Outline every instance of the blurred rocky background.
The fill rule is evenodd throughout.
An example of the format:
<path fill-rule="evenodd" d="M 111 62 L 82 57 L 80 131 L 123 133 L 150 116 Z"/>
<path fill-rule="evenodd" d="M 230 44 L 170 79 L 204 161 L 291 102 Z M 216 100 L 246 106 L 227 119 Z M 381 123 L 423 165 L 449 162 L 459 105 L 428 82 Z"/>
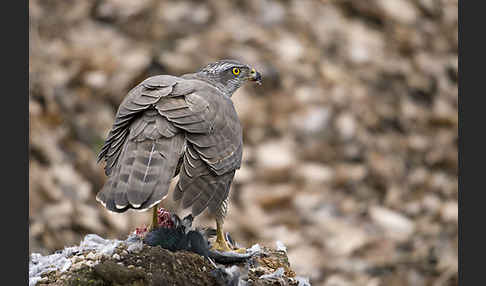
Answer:
<path fill-rule="evenodd" d="M 102 164 L 96 164 L 96 156 L 110 128 L 119 103 L 130 89 L 148 76 L 159 74 L 181 74 L 194 71 L 209 62 L 223 58 L 236 58 L 253 66 L 264 75 L 263 86 L 246 85 L 232 97 L 244 128 L 244 161 L 234 180 L 226 228 L 239 243 L 249 246 L 255 243 L 272 246 L 280 239 L 287 247 L 290 264 L 298 275 L 309 277 L 312 285 L 338 286 L 357 285 L 457 285 L 458 225 L 458 168 L 457 151 L 458 129 L 458 0 L 339 0 L 155 1 L 90 0 L 78 1 L 29 0 L 29 114 L 30 118 L 29 203 L 29 250 L 45 254 L 79 243 L 86 233 L 95 233 L 104 237 L 123 239 L 136 227 L 149 222 L 150 213 L 129 212 L 121 215 L 110 214 L 94 199 L 106 179 Z M 195 223 L 213 227 L 214 221 L 202 216 Z"/>

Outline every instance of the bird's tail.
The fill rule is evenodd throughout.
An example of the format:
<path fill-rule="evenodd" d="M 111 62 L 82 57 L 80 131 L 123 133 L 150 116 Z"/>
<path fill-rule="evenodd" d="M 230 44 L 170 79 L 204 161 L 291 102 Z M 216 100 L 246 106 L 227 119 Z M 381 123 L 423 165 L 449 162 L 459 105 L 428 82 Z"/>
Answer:
<path fill-rule="evenodd" d="M 163 136 L 155 139 L 144 138 L 141 142 L 134 138 L 125 142 L 117 163 L 101 191 L 97 194 L 96 199 L 109 210 L 115 212 L 123 212 L 130 208 L 141 211 L 149 209 L 166 197 L 168 192 L 170 182 L 175 172 L 179 159 L 180 154 L 177 150 L 181 150 L 184 143 L 184 134 L 178 134 L 168 138 Z"/>

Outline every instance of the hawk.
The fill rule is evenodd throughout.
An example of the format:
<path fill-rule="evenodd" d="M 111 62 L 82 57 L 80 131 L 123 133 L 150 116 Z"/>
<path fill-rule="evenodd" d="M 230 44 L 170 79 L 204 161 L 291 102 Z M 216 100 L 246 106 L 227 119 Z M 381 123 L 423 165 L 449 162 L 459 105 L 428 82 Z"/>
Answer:
<path fill-rule="evenodd" d="M 216 219 L 217 235 L 213 248 L 222 251 L 230 251 L 223 230 L 223 221 L 226 213 L 229 190 L 236 170 L 240 168 L 242 157 L 242 128 L 231 98 L 235 91 L 247 81 L 253 81 L 261 84 L 261 74 L 251 67 L 236 60 L 221 60 L 205 66 L 195 73 L 186 74 L 179 77 L 168 75 L 157 75 L 146 79 L 129 91 L 119 107 L 112 127 L 98 156 L 98 162 L 105 160 L 104 169 L 108 179 L 95 198 L 109 211 L 122 213 L 130 209 L 144 211 L 153 208 L 153 217 L 152 228 L 157 228 L 157 205 L 168 196 L 170 182 L 174 178 L 179 178 L 172 194 L 175 201 L 182 201 L 182 208 L 190 208 L 194 218 L 206 209 Z"/>

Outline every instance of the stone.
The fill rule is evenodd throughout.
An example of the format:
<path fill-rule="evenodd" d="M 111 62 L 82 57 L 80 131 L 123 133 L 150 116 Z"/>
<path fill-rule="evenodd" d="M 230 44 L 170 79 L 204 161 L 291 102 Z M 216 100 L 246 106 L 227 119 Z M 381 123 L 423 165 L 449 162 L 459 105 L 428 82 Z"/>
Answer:
<path fill-rule="evenodd" d="M 73 213 L 73 207 L 71 201 L 64 201 L 54 204 L 50 204 L 46 205 L 42 213 L 42 216 L 48 226 L 53 229 L 59 229 L 63 227 L 66 227 L 71 224 L 72 217 Z"/>
<path fill-rule="evenodd" d="M 82 204 L 78 204 L 76 207 L 76 214 L 74 217 L 75 222 L 85 229 L 91 232 L 102 233 L 105 229 L 104 225 L 101 222 L 98 210 L 94 207 L 89 205 Z"/>
<path fill-rule="evenodd" d="M 303 55 L 304 51 L 304 48 L 298 39 L 293 36 L 289 35 L 284 35 L 278 43 L 276 41 L 275 44 L 275 48 L 276 52 L 280 55 L 281 58 L 285 58 L 287 61 L 292 62 L 299 60 Z"/>
<path fill-rule="evenodd" d="M 330 121 L 331 115 L 331 111 L 328 107 L 314 106 L 301 111 L 301 112 L 295 114 L 292 118 L 292 125 L 296 132 L 306 136 L 325 136 L 328 134 L 327 129 Z"/>
<path fill-rule="evenodd" d="M 55 165 L 52 170 L 54 177 L 65 196 L 74 200 L 82 201 L 86 201 L 90 197 L 91 191 L 91 185 L 81 177 L 79 173 L 75 170 L 72 165 L 68 164 L 64 164 L 60 165 Z"/>
<path fill-rule="evenodd" d="M 97 259 L 96 258 L 96 256 L 94 252 L 91 252 L 86 255 L 86 259 L 93 260 Z"/>
<path fill-rule="evenodd" d="M 295 175 L 299 178 L 301 178 L 307 182 L 315 184 L 330 183 L 334 177 L 334 170 L 328 166 L 323 164 L 311 163 L 306 163 L 297 167 Z"/>
<path fill-rule="evenodd" d="M 107 75 L 102 71 L 91 71 L 93 72 L 89 72 L 84 76 L 84 80 L 87 85 L 92 87 L 95 88 L 101 88 L 105 86 L 107 81 Z"/>
<path fill-rule="evenodd" d="M 343 140 L 350 140 L 355 134 L 356 127 L 356 123 L 354 117 L 349 113 L 343 113 L 338 116 L 336 120 L 336 128 L 338 132 L 338 133 Z"/>
<path fill-rule="evenodd" d="M 86 258 L 82 255 L 77 255 L 75 256 L 74 256 L 72 260 L 74 262 L 72 263 L 77 263 L 82 261 Z"/>
<path fill-rule="evenodd" d="M 389 235 L 398 240 L 402 240 L 406 239 L 412 235 L 415 227 L 414 222 L 405 216 L 397 212 L 383 207 L 378 206 L 374 206 L 370 208 L 369 213 L 372 220 L 379 226 Z"/>
<path fill-rule="evenodd" d="M 458 203 L 455 201 L 448 201 L 443 204 L 443 205 L 440 211 L 441 217 L 444 221 L 448 222 L 457 223 L 458 221 Z"/>
<path fill-rule="evenodd" d="M 326 282 L 322 285 L 327 286 L 352 286 L 353 284 L 351 281 L 342 276 L 337 274 L 332 274 L 334 275 L 330 275 L 326 280 Z"/>
<path fill-rule="evenodd" d="M 262 144 L 256 149 L 256 158 L 258 166 L 264 171 L 255 175 L 258 177 L 273 182 L 283 181 L 287 180 L 291 170 L 297 160 L 291 142 L 287 141 L 269 141 Z"/>
<path fill-rule="evenodd" d="M 376 0 L 379 6 L 384 12 L 389 17 L 397 21 L 402 22 L 406 24 L 412 24 L 417 20 L 418 12 L 414 6 L 410 2 L 403 0 L 395 0 L 391 1 L 385 0 Z"/>

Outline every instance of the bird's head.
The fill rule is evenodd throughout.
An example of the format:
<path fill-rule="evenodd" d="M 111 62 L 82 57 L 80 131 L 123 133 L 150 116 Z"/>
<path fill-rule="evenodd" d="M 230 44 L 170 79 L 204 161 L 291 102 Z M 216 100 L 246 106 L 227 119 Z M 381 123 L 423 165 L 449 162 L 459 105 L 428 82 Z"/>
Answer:
<path fill-rule="evenodd" d="M 221 89 L 230 96 L 241 86 L 248 81 L 253 81 L 261 85 L 262 78 L 261 74 L 253 68 L 236 60 L 221 60 L 210 64 L 209 64 L 199 70 L 197 74 L 200 77 L 206 79 Z"/>

